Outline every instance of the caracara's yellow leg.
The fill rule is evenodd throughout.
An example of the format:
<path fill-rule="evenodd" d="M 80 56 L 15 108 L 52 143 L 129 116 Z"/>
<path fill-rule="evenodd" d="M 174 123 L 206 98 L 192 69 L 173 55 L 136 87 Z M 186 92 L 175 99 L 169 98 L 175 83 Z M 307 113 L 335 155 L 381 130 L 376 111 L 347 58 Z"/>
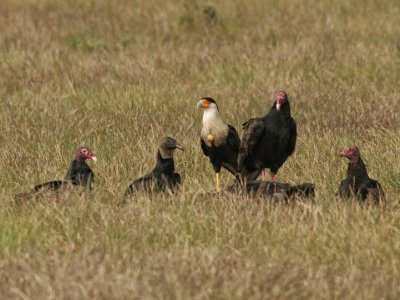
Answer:
<path fill-rule="evenodd" d="M 220 173 L 218 172 L 215 173 L 216 181 L 216 189 L 219 194 L 220 191 Z"/>

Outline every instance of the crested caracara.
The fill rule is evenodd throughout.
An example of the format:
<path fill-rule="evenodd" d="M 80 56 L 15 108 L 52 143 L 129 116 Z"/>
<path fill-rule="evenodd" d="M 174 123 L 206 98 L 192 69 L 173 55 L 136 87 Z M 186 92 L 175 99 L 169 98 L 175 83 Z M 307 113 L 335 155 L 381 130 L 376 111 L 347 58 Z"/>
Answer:
<path fill-rule="evenodd" d="M 240 143 L 240 139 L 236 130 L 233 126 L 225 123 L 221 117 L 218 106 L 215 100 L 209 97 L 204 97 L 198 102 L 197 107 L 204 109 L 200 139 L 201 147 L 205 156 L 208 156 L 215 172 L 216 182 L 216 188 L 219 193 L 220 189 L 220 172 L 222 166 L 231 173 L 236 176 L 238 171 L 237 166 L 237 159 Z"/>

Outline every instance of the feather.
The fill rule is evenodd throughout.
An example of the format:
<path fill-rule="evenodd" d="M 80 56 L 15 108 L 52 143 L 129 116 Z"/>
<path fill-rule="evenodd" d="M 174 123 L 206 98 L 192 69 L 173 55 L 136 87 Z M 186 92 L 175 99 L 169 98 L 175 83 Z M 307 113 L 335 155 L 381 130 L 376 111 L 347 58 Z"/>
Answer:
<path fill-rule="evenodd" d="M 338 193 L 339 197 L 344 199 L 353 198 L 363 201 L 371 199 L 377 204 L 384 196 L 384 192 L 382 187 L 378 181 L 369 177 L 367 171 L 366 166 L 361 158 L 358 148 L 354 155 L 342 155 L 350 159 L 348 166 L 347 172 L 347 176 L 339 185 L 337 195 Z M 354 150 L 354 146 L 346 149 L 353 148 Z"/>
<path fill-rule="evenodd" d="M 176 173 L 175 170 L 173 156 L 173 152 L 176 148 L 183 149 L 181 145 L 177 143 L 175 139 L 169 137 L 165 137 L 162 143 L 157 150 L 156 165 L 152 171 L 141 177 L 133 181 L 128 187 L 124 194 L 124 198 L 138 191 L 144 191 L 148 192 L 157 191 L 163 191 L 168 190 L 172 191 L 180 185 L 181 181 L 180 174 Z"/>
<path fill-rule="evenodd" d="M 278 92 L 275 96 L 275 101 L 270 111 L 263 117 L 253 118 L 243 123 L 243 131 L 238 158 L 238 166 L 242 180 L 250 181 L 255 180 L 264 168 L 269 168 L 273 173 L 277 173 L 279 169 L 287 159 L 288 157 L 292 155 L 295 149 L 297 136 L 297 129 L 295 120 L 291 116 L 290 104 L 285 92 Z M 279 99 L 279 111 L 277 108 L 277 103 Z"/>

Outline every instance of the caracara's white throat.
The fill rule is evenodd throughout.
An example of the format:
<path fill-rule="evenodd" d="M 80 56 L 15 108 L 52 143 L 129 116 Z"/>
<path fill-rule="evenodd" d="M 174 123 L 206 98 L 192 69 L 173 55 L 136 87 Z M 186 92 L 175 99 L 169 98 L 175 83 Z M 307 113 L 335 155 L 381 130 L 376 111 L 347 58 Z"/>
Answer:
<path fill-rule="evenodd" d="M 215 146 L 218 146 L 224 142 L 229 130 L 228 126 L 224 122 L 221 117 L 216 107 L 210 107 L 205 109 L 204 108 L 203 121 L 202 119 L 203 125 L 201 132 L 201 136 L 204 141 L 208 146 L 212 146 L 212 141 Z M 212 137 L 210 140 L 210 134 Z"/>

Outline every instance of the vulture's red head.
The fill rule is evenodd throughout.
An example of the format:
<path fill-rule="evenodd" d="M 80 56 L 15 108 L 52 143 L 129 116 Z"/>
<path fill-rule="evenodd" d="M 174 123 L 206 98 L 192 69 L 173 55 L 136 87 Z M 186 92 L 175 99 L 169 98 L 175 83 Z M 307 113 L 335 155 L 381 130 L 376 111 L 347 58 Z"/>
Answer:
<path fill-rule="evenodd" d="M 93 160 L 95 163 L 97 160 L 97 159 L 95 155 L 91 150 L 86 147 L 81 147 L 77 149 L 76 154 L 76 160 L 83 162 L 88 159 L 91 160 Z"/>
<path fill-rule="evenodd" d="M 280 110 L 282 106 L 288 103 L 288 97 L 286 92 L 282 91 L 278 91 L 275 95 L 274 97 L 275 101 L 275 106 L 278 111 Z"/>
<path fill-rule="evenodd" d="M 350 160 L 348 161 L 353 164 L 358 162 L 360 159 L 360 151 L 358 147 L 356 146 L 351 146 L 343 149 L 340 156 L 343 157 L 345 157 Z"/>

